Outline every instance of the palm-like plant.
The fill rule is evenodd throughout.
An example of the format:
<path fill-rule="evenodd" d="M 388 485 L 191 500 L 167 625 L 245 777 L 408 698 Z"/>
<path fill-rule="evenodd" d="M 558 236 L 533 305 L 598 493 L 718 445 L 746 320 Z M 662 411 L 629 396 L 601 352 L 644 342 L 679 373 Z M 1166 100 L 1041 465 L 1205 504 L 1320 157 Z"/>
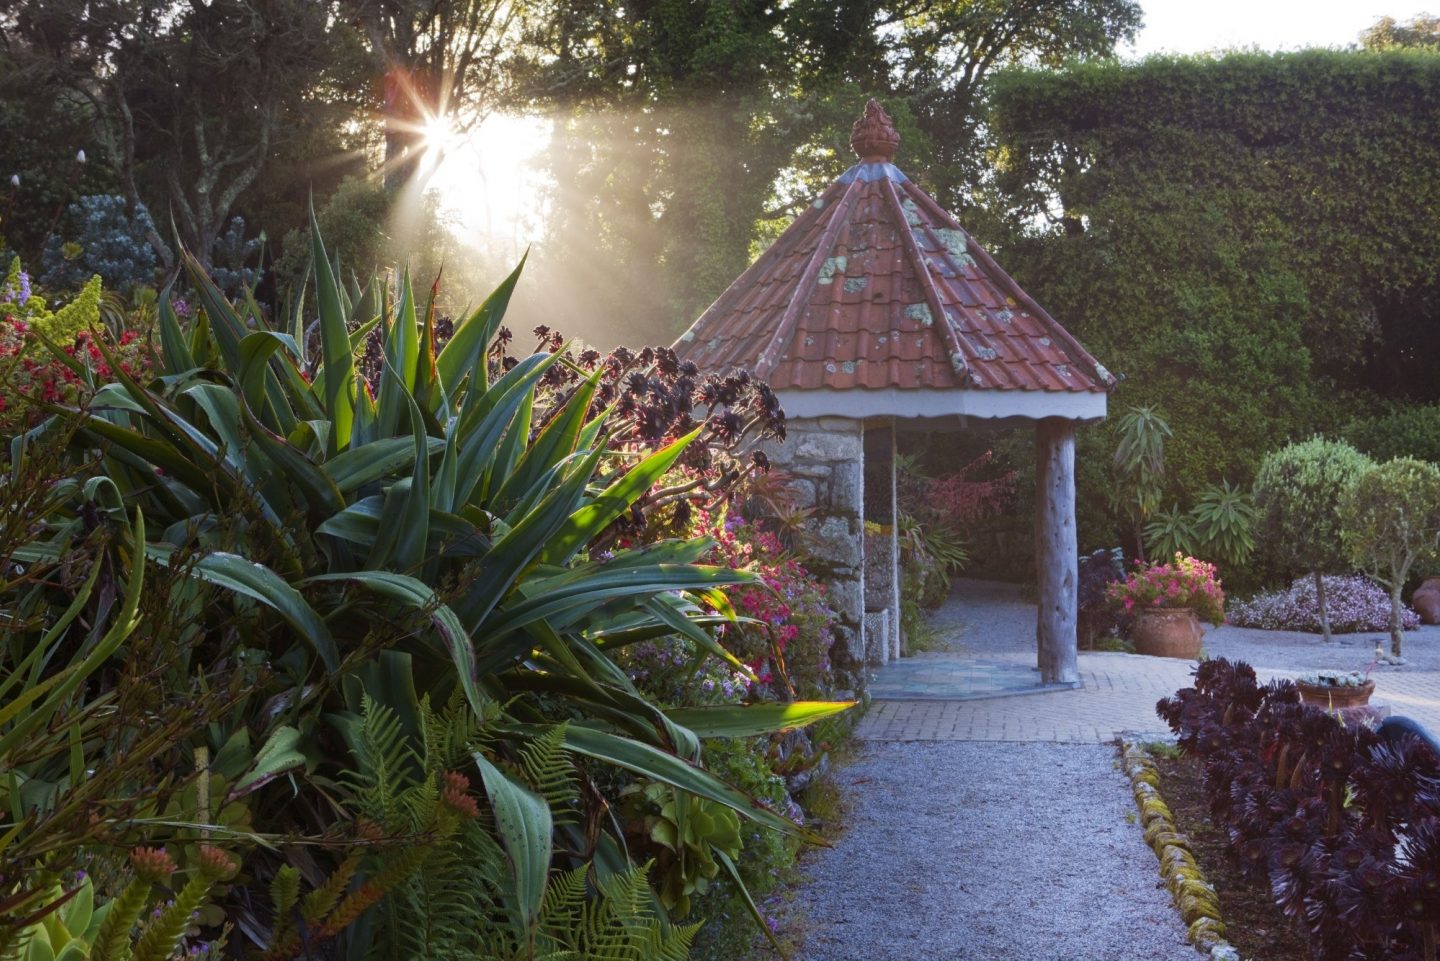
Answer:
<path fill-rule="evenodd" d="M 516 908 L 534 927 L 555 849 L 547 808 L 504 765 L 530 740 L 564 717 L 566 750 L 719 803 L 777 831 L 800 830 L 699 767 L 698 736 L 740 736 L 804 724 L 850 706 L 840 702 L 661 711 L 642 696 L 608 655 L 625 644 L 678 632 L 737 664 L 704 628 L 733 614 L 721 588 L 750 581 L 745 572 L 699 564 L 710 543 L 673 541 L 591 554 L 586 547 L 629 513 L 704 430 L 705 424 L 656 451 L 611 446 L 611 412 L 597 401 L 598 376 L 571 369 L 561 351 L 541 351 L 510 366 L 496 363 L 491 349 L 520 268 L 436 350 L 434 303 L 422 310 L 406 277 L 392 300 L 382 285 L 343 289 L 312 221 L 320 356 L 309 357 L 298 314 L 289 332 L 269 328 L 254 302 L 232 305 L 193 260 L 186 264 L 204 314 L 187 332 L 163 295 L 158 306 L 161 355 L 154 380 L 143 384 L 120 371 L 86 409 L 55 407 L 55 416 L 77 426 L 75 445 L 98 462 L 119 497 L 76 506 L 101 523 L 121 524 L 125 508 L 142 508 L 152 534 L 142 548 L 149 563 L 176 567 L 218 591 L 207 601 L 248 625 L 243 643 L 290 685 L 270 701 L 262 725 L 305 728 L 344 702 L 344 683 L 387 684 L 376 658 L 388 650 L 408 655 L 409 684 L 441 703 L 457 690 L 487 730 L 487 747 L 475 758 L 513 874 Z M 356 351 L 372 329 L 384 347 L 375 388 L 357 373 Z M 582 853 L 623 850 L 596 805 Z M 66 550 L 60 536 L 42 536 L 15 556 L 52 563 Z M 233 630 L 197 643 L 236 646 Z"/>

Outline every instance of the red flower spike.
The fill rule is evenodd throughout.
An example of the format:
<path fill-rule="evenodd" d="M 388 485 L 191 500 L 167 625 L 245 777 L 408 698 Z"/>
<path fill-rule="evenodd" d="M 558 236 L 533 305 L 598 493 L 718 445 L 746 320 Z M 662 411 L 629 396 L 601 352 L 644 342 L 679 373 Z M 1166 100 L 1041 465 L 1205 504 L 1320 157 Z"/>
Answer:
<path fill-rule="evenodd" d="M 140 879 L 153 884 L 164 884 L 177 869 L 176 864 L 164 849 L 158 848 L 137 847 L 130 852 L 130 860 L 132 868 Z"/>

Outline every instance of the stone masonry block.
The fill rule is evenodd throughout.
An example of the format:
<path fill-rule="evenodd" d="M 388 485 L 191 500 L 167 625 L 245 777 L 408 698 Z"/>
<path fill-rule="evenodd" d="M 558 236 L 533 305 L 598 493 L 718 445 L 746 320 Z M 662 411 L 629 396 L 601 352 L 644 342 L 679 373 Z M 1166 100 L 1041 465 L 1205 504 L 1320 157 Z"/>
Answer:
<path fill-rule="evenodd" d="M 854 627 L 838 626 L 834 629 L 836 640 L 831 650 L 832 659 L 838 664 L 847 667 L 857 667 L 864 663 L 865 656 L 862 629 L 859 625 Z"/>
<path fill-rule="evenodd" d="M 863 503 L 863 463 L 858 460 L 834 464 L 831 476 L 830 501 L 833 509 L 858 516 L 862 513 Z"/>
<path fill-rule="evenodd" d="M 859 433 L 847 434 L 831 432 L 811 433 L 806 432 L 798 436 L 795 454 L 796 459 L 820 460 L 834 462 L 859 462 L 863 455 L 862 437 Z"/>
<path fill-rule="evenodd" d="M 890 658 L 891 648 L 889 633 L 890 616 L 888 610 L 866 612 L 864 624 L 864 629 L 867 663 L 879 667 L 887 663 Z"/>
<path fill-rule="evenodd" d="M 814 530 L 814 551 L 821 560 L 829 565 L 857 568 L 861 565 L 863 552 L 859 531 L 849 518 L 838 516 L 831 516 L 823 519 Z"/>
<path fill-rule="evenodd" d="M 800 505 L 806 507 L 813 506 L 816 498 L 816 484 L 813 480 L 797 476 L 790 479 L 786 485 Z"/>
<path fill-rule="evenodd" d="M 784 469 L 797 475 L 824 481 L 824 487 L 828 487 L 834 465 L 830 462 L 795 461 L 784 465 Z"/>
<path fill-rule="evenodd" d="M 862 586 L 859 572 L 853 572 L 847 577 L 825 577 L 828 590 L 827 602 L 842 620 L 856 626 L 862 624 L 864 611 Z"/>

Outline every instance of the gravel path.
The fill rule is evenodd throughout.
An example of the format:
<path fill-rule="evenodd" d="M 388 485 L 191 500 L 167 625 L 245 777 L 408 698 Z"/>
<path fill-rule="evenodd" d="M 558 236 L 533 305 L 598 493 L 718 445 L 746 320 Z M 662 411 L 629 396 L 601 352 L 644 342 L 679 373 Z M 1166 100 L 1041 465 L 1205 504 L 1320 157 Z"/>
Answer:
<path fill-rule="evenodd" d="M 1013 958 L 1065 961 L 1194 961 L 1180 921 L 1159 881 L 1154 855 L 1144 846 L 1125 779 L 1114 767 L 1114 747 L 1093 745 L 873 742 L 863 744 L 861 758 L 836 773 L 851 805 L 848 831 L 833 848 L 811 853 L 801 867 L 809 878 L 791 906 L 791 920 L 808 933 L 796 961 L 1008 961 Z"/>
<path fill-rule="evenodd" d="M 1204 641 L 1205 650 L 1212 656 L 1246 661 L 1258 668 L 1304 671 L 1320 669 L 1364 670 L 1372 659 L 1377 645 L 1389 652 L 1390 642 L 1388 631 L 1373 631 L 1334 635 L 1334 641 L 1326 645 L 1321 635 L 1313 633 L 1263 630 L 1226 626 L 1207 631 Z M 1376 675 L 1410 675 L 1440 672 L 1440 626 L 1430 625 L 1403 633 L 1404 665 L 1377 665 Z"/>

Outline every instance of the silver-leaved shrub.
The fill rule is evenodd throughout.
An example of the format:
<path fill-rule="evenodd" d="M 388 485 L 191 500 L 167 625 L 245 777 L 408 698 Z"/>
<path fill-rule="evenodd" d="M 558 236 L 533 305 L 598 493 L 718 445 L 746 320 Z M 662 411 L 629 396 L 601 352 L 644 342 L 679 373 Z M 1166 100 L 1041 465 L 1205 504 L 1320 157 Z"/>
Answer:
<path fill-rule="evenodd" d="M 1314 577 L 1306 576 L 1295 580 L 1286 590 L 1260 594 L 1247 601 L 1232 602 L 1228 608 L 1228 621 L 1235 626 L 1277 630 L 1320 632 L 1320 627 Z M 1326 575 L 1324 581 L 1332 630 L 1337 633 L 1388 630 L 1391 603 L 1385 590 L 1361 575 Z M 1411 609 L 1404 608 L 1402 624 L 1405 630 L 1413 630 L 1419 626 L 1419 616 Z"/>

